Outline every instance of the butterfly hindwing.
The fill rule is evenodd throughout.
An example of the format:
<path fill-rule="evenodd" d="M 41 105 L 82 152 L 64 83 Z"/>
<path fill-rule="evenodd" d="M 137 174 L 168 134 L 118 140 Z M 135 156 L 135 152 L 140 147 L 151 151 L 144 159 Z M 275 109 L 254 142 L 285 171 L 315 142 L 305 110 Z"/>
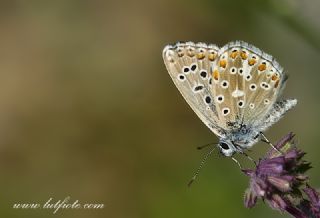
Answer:
<path fill-rule="evenodd" d="M 278 101 L 273 105 L 270 111 L 265 118 L 265 119 L 262 125 L 260 126 L 259 131 L 264 131 L 275 123 L 281 118 L 282 118 L 287 111 L 291 109 L 297 104 L 297 100 L 295 99 L 283 99 L 285 100 Z"/>
<path fill-rule="evenodd" d="M 219 122 L 225 128 L 231 128 L 238 123 L 254 126 L 258 125 L 261 121 L 268 113 L 278 98 L 286 77 L 282 71 L 282 69 L 273 57 L 263 52 L 257 48 L 244 42 L 237 41 L 229 43 L 220 49 L 216 65 L 212 67 L 213 84 L 212 91 L 216 96 L 221 96 L 216 98 L 216 109 L 218 114 Z"/>

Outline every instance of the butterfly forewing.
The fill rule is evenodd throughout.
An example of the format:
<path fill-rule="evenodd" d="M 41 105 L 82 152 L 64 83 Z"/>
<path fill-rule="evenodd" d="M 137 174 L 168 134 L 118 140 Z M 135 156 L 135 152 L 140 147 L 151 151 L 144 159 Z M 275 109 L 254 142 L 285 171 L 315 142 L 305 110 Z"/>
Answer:
<path fill-rule="evenodd" d="M 213 81 L 210 67 L 215 66 L 219 49 L 214 45 L 207 45 L 203 43 L 195 44 L 191 42 L 185 43 L 178 43 L 174 45 L 169 45 L 164 48 L 163 53 L 163 58 L 167 69 L 173 81 L 187 102 L 199 117 L 216 135 L 221 136 L 223 132 L 222 128 L 217 125 L 218 115 L 214 99 L 215 97 L 210 87 Z"/>

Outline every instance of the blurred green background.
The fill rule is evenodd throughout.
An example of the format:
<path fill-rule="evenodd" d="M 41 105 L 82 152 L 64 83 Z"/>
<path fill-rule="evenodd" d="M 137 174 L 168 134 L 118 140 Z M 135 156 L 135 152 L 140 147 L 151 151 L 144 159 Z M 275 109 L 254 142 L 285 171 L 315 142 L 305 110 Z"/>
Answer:
<path fill-rule="evenodd" d="M 166 71 L 161 54 L 163 47 L 167 44 L 182 40 L 210 42 L 221 46 L 232 40 L 240 39 L 249 42 L 274 55 L 290 76 L 283 96 L 298 98 L 298 106 L 265 134 L 273 141 L 290 131 L 295 131 L 298 144 L 309 154 L 305 157 L 315 166 L 309 173 L 312 185 L 320 187 L 319 104 L 320 4 L 318 0 L 301 1 L 295 0 L 251 0 L 235 1 L 227 0 L 173 1 L 169 0 L 159 1 L 147 0 L 135 1 L 69 0 L 47 1 L 24 1 L 15 0 L 0 2 L 0 204 L 0 217 L 88 217 L 92 218 L 109 217 L 123 218 L 202 217 L 282 217 L 279 213 L 270 209 L 262 203 L 250 210 L 243 207 L 243 196 L 248 180 L 230 159 L 212 156 L 191 188 L 186 186 L 206 151 L 196 151 L 196 146 L 218 140 L 197 117 L 180 95 Z M 50 210 L 12 210 L 13 203 L 43 203 L 51 197 L 57 200 L 68 196 L 83 203 L 105 203 L 105 208 L 101 210 L 61 210 L 54 216 Z M 258 143 L 250 154 L 257 159 L 269 148 L 266 144 Z M 245 158 L 237 157 L 246 166 L 251 166 Z"/>

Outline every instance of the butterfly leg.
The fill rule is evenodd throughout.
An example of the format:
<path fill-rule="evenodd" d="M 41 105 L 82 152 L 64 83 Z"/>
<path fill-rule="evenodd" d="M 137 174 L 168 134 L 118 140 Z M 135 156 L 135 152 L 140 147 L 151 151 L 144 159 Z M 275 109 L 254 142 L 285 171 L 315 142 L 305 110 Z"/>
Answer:
<path fill-rule="evenodd" d="M 242 170 L 242 167 L 238 160 L 237 160 L 233 157 L 230 158 L 239 166 L 240 170 Z"/>
<path fill-rule="evenodd" d="M 238 144 L 233 143 L 236 147 L 239 153 L 244 155 L 245 156 L 252 162 L 253 162 L 255 166 L 257 166 L 256 161 L 241 149 L 242 148 L 237 145 Z"/>
<path fill-rule="evenodd" d="M 256 167 L 257 165 L 257 164 L 255 160 L 246 153 L 244 151 L 242 154 L 246 156 L 249 160 L 253 162 Z"/>
<path fill-rule="evenodd" d="M 281 154 L 284 154 L 274 146 L 266 137 L 261 131 L 260 134 L 262 137 L 261 141 L 262 141 L 270 145 L 273 149 L 277 151 Z"/>

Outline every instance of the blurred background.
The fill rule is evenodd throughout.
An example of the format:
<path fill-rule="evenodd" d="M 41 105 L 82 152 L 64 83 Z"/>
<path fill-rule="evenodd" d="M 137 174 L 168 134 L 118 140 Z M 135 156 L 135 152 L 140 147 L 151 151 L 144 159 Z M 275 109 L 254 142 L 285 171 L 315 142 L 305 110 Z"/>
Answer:
<path fill-rule="evenodd" d="M 206 151 L 196 151 L 197 146 L 218 140 L 197 117 L 184 100 L 169 77 L 162 60 L 161 51 L 166 44 L 181 41 L 210 42 L 221 46 L 232 40 L 240 39 L 251 43 L 276 57 L 290 76 L 284 93 L 284 97 L 296 97 L 299 101 L 298 106 L 265 133 L 273 142 L 290 131 L 295 131 L 298 144 L 308 153 L 306 157 L 314 167 L 309 173 L 313 187 L 320 187 L 319 135 L 320 111 L 319 97 L 320 29 L 320 2 L 316 0 L 303 1 L 293 0 L 246 0 L 240 1 L 222 0 L 178 1 L 164 0 L 118 1 L 86 0 L 30 1 L 15 0 L 0 2 L 0 217 L 53 217 L 51 210 L 12 210 L 13 203 L 43 203 L 51 197 L 57 200 L 70 196 L 72 201 L 77 200 L 81 203 L 105 203 L 105 208 L 101 210 L 60 210 L 56 216 L 97 218 L 104 217 L 129 218 L 195 217 L 282 217 L 279 213 L 270 209 L 262 203 L 250 210 L 243 207 L 243 195 L 249 181 L 231 160 L 214 155 L 208 160 L 198 179 L 190 189 L 185 185 L 193 175 Z M 265 143 L 258 143 L 250 154 L 255 158 L 261 157 L 269 147 Z M 242 156 L 237 158 L 246 166 L 252 166 Z"/>

